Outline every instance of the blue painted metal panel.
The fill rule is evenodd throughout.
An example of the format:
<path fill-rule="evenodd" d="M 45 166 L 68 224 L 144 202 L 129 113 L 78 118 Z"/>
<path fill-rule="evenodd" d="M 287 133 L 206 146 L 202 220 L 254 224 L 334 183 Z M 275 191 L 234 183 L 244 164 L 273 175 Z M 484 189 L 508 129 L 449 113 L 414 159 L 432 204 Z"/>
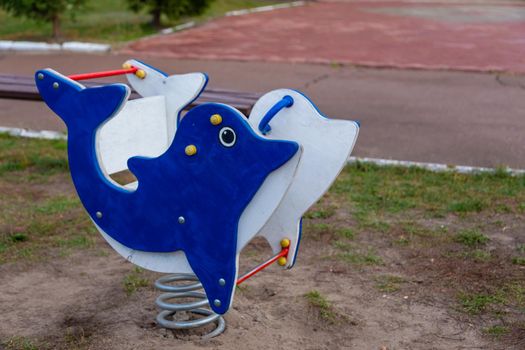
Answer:
<path fill-rule="evenodd" d="M 228 310 L 232 292 L 235 285 L 236 263 L 237 228 L 240 216 L 268 175 L 292 158 L 299 148 L 296 142 L 267 140 L 256 135 L 242 115 L 234 109 L 225 105 L 212 103 L 193 108 L 181 121 L 173 142 L 164 154 L 156 158 L 133 157 L 127 164 L 140 183 L 135 191 L 126 191 L 107 180 L 98 163 L 95 146 L 96 130 L 120 108 L 127 98 L 129 89 L 126 85 L 118 84 L 86 89 L 65 77 L 48 70 L 36 72 L 36 83 L 41 95 L 49 107 L 64 120 L 68 128 L 68 149 L 71 174 L 80 199 L 93 220 L 110 236 L 131 249 L 152 252 L 184 251 L 192 268 L 202 283 L 214 311 L 221 314 Z M 209 119 L 214 114 L 220 114 L 223 122 L 214 126 Z M 184 150 L 189 144 L 197 148 L 196 154 L 188 156 Z M 223 287 L 218 283 L 221 278 L 227 282 Z M 215 299 L 221 300 L 220 306 L 212 304 Z M 234 135 L 235 143 L 231 144 Z"/>

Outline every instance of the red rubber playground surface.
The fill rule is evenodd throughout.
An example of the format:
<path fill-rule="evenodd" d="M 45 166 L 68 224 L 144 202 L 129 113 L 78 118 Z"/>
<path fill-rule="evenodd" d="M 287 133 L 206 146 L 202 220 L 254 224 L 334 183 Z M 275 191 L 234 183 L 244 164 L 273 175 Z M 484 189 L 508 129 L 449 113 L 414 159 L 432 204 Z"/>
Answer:
<path fill-rule="evenodd" d="M 483 2 L 387 2 L 383 1 L 365 2 L 321 2 L 310 3 L 305 6 L 217 19 L 195 28 L 173 34 L 149 38 L 131 44 L 124 49 L 124 53 L 183 58 L 334 63 L 334 62 L 379 67 L 474 70 L 479 71 L 508 71 L 525 73 L 525 2 L 507 2 L 503 1 Z"/>

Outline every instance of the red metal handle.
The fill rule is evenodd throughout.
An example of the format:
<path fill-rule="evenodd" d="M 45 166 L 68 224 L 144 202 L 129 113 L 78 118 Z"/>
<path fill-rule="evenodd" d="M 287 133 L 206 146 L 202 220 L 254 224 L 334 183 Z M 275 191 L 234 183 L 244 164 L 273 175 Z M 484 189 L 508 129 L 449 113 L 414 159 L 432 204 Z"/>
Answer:
<path fill-rule="evenodd" d="M 96 72 L 77 74 L 68 76 L 70 79 L 78 81 L 79 80 L 83 80 L 99 78 L 118 75 L 131 74 L 135 74 L 139 69 L 136 67 L 131 66 L 130 68 L 115 70 Z"/>

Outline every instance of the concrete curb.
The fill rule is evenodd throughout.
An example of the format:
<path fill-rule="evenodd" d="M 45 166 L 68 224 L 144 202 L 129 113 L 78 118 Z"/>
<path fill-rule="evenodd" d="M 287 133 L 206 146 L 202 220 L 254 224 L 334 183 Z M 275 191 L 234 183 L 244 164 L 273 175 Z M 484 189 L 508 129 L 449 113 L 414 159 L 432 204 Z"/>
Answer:
<path fill-rule="evenodd" d="M 416 167 L 436 172 L 455 172 L 465 174 L 471 174 L 493 172 L 499 170 L 494 168 L 493 168 L 457 165 L 451 165 L 436 163 L 431 163 L 383 159 L 363 157 L 349 157 L 348 164 L 352 164 L 360 162 L 374 164 L 380 166 Z M 33 130 L 18 128 L 0 127 L 0 133 L 6 133 L 12 136 L 19 137 L 55 140 L 67 140 L 67 135 L 60 132 L 45 130 Z M 525 169 L 520 169 L 506 168 L 503 170 L 512 175 L 525 175 Z"/>
<path fill-rule="evenodd" d="M 103 44 L 84 42 L 71 41 L 60 44 L 56 43 L 35 42 L 25 41 L 16 41 L 0 40 L 0 52 L 4 51 L 33 52 L 49 52 L 66 51 L 73 52 L 96 53 L 105 53 L 111 51 L 111 46 L 108 44 Z"/>
<path fill-rule="evenodd" d="M 280 4 L 264 6 L 248 9 L 244 9 L 231 11 L 226 13 L 225 15 L 226 17 L 233 16 L 237 16 L 244 15 L 252 13 L 265 12 L 280 9 L 295 7 L 301 6 L 305 5 L 305 1 L 296 1 L 292 2 Z"/>
<path fill-rule="evenodd" d="M 239 16 L 248 14 L 253 13 L 264 12 L 281 9 L 302 6 L 307 3 L 304 1 L 296 1 L 292 2 L 274 5 L 264 6 L 248 9 L 243 9 L 226 12 L 223 17 Z M 167 28 L 160 31 L 159 34 L 165 35 L 195 27 L 198 25 L 195 21 L 191 21 L 176 26 L 171 28 Z M 144 39 L 143 37 L 138 40 Z M 155 34 L 152 36 L 156 36 Z"/>
<path fill-rule="evenodd" d="M 431 163 L 408 161 L 404 161 L 396 160 L 361 157 L 349 157 L 348 164 L 359 163 L 357 162 L 374 164 L 380 166 L 390 166 L 411 167 L 415 167 L 437 172 L 453 172 L 465 174 L 472 174 L 479 173 L 494 172 L 498 170 L 494 168 L 481 167 L 458 165 L 452 165 L 437 163 Z M 508 173 L 512 175 L 521 175 L 525 174 L 525 169 L 502 168 Z"/>
<path fill-rule="evenodd" d="M 53 140 L 67 140 L 67 135 L 59 132 L 47 130 L 33 130 L 18 128 L 0 127 L 0 133 L 5 133 L 12 136 L 18 137 L 31 138 Z"/>

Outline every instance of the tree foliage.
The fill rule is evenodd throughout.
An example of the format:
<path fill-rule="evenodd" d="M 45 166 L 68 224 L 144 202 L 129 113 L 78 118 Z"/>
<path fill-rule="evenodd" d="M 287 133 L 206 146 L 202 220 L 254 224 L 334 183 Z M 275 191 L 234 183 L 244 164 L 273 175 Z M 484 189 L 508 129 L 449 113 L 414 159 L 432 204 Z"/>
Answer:
<path fill-rule="evenodd" d="M 40 21 L 51 22 L 53 26 L 53 37 L 58 38 L 60 34 L 60 18 L 66 11 L 70 11 L 72 13 L 82 7 L 86 0 L 0 0 L 0 8 L 2 8 L 15 17 L 24 17 Z"/>
<path fill-rule="evenodd" d="M 152 15 L 152 24 L 156 27 L 160 27 L 161 23 L 161 15 L 163 14 L 172 19 L 177 19 L 184 16 L 201 14 L 206 8 L 212 0 L 127 0 L 130 9 L 135 12 L 138 12 L 145 9 Z"/>

